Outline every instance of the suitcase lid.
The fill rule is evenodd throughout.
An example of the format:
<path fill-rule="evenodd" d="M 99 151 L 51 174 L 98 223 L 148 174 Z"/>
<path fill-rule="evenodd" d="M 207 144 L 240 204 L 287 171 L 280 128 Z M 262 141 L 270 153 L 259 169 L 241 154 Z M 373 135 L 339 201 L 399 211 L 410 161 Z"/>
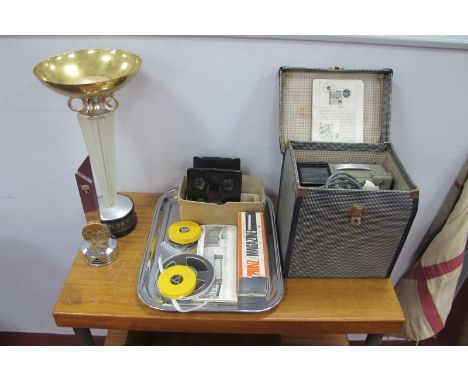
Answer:
<path fill-rule="evenodd" d="M 358 107 L 358 110 L 362 110 L 362 142 L 357 141 L 347 142 L 343 140 L 325 139 L 331 136 L 335 139 L 340 135 L 339 119 L 336 123 L 332 119 L 330 124 L 325 123 L 325 129 L 328 127 L 332 134 L 324 134 L 320 141 L 326 142 L 355 143 L 365 143 L 376 144 L 388 142 L 389 136 L 391 109 L 391 82 L 393 73 L 391 69 L 371 70 L 350 70 L 337 67 L 328 69 L 321 69 L 286 67 L 281 67 L 279 72 L 280 76 L 280 148 L 283 153 L 291 141 L 308 142 L 313 142 L 313 96 L 314 92 L 322 91 L 326 94 L 320 98 L 320 102 L 330 102 L 319 116 L 322 120 L 316 121 L 315 132 L 315 137 L 328 118 L 333 118 L 333 114 L 327 114 L 335 111 L 326 108 L 340 107 L 345 103 L 347 99 L 351 100 L 350 94 L 360 94 L 362 108 Z M 354 87 L 351 91 L 344 86 L 334 86 L 337 84 L 349 84 Z M 343 80 L 354 80 L 354 82 L 339 82 Z"/>

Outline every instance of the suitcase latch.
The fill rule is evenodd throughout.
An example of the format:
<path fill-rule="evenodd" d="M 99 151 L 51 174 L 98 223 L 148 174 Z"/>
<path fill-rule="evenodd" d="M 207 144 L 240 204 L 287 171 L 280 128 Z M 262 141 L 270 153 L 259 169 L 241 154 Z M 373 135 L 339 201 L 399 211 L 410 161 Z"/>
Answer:
<path fill-rule="evenodd" d="M 368 208 L 363 206 L 361 206 L 355 205 L 347 209 L 348 215 L 351 216 L 351 223 L 353 226 L 357 226 L 361 224 L 361 219 L 363 215 L 367 213 Z"/>

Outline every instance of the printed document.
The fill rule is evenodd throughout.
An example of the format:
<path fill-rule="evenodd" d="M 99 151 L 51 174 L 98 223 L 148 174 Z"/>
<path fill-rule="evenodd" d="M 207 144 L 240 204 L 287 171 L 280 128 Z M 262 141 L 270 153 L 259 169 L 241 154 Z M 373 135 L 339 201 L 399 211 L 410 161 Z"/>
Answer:
<path fill-rule="evenodd" d="M 362 80 L 343 80 L 317 79 L 313 81 L 312 130 L 312 141 L 323 142 L 335 142 L 358 143 L 363 142 L 363 122 L 364 100 L 364 85 Z"/>
<path fill-rule="evenodd" d="M 202 231 L 201 237 L 198 241 L 197 254 L 206 258 L 213 264 L 215 272 L 215 278 L 213 286 L 205 296 L 195 299 L 198 301 L 204 301 L 208 300 L 214 302 L 233 303 L 237 302 L 237 227 L 230 225 L 201 225 Z"/>

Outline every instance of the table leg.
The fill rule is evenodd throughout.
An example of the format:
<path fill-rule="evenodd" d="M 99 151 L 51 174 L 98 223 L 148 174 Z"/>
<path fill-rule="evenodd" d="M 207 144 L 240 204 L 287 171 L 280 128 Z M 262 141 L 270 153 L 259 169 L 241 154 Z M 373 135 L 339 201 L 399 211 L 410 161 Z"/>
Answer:
<path fill-rule="evenodd" d="M 381 343 L 384 336 L 383 334 L 368 334 L 365 340 L 364 346 L 379 346 Z"/>
<path fill-rule="evenodd" d="M 73 328 L 76 337 L 80 346 L 94 346 L 95 344 L 91 332 L 89 328 Z"/>

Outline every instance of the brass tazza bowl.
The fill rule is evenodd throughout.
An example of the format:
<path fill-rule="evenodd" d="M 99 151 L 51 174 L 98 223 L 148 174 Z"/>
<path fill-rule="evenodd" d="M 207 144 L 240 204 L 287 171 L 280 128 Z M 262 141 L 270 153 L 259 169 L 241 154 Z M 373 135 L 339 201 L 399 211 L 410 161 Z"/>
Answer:
<path fill-rule="evenodd" d="M 75 97 L 82 98 L 101 97 L 110 95 L 121 87 L 138 72 L 141 65 L 141 61 L 140 57 L 127 51 L 111 49 L 90 49 L 64 53 L 52 57 L 39 63 L 34 67 L 33 71 L 36 77 L 45 85 L 51 89 L 72 98 Z"/>

